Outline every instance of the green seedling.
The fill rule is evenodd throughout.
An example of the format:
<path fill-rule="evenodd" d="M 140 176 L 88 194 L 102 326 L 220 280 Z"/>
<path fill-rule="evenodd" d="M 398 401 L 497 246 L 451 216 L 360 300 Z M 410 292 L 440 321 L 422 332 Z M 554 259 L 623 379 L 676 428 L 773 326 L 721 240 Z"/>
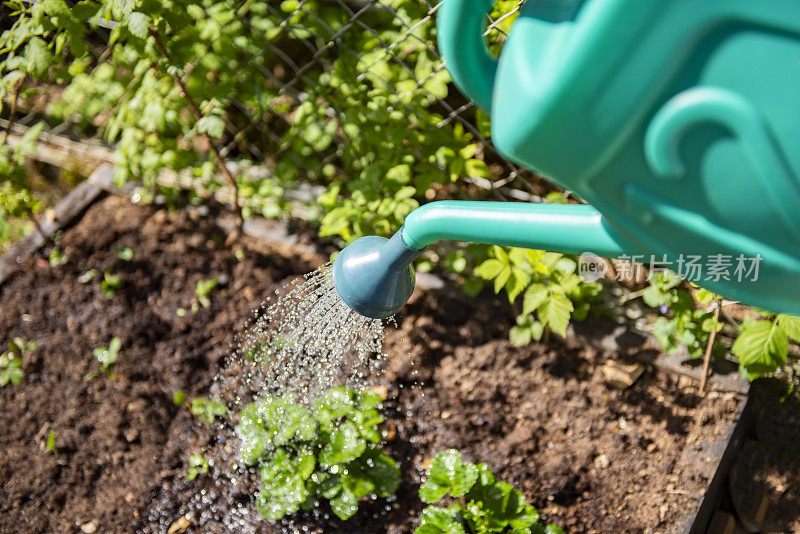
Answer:
<path fill-rule="evenodd" d="M 210 465 L 209 460 L 200 454 L 195 454 L 189 457 L 189 467 L 186 476 L 186 480 L 191 481 L 195 479 L 199 475 L 208 473 Z"/>
<path fill-rule="evenodd" d="M 387 497 L 397 491 L 401 474 L 394 460 L 382 452 L 379 446 L 380 436 L 378 427 L 385 419 L 379 412 L 380 396 L 368 391 L 358 392 L 342 387 L 332 389 L 310 407 L 295 403 L 291 398 L 266 397 L 245 406 L 242 410 L 236 432 L 240 440 L 240 458 L 245 465 L 257 467 L 263 481 L 256 497 L 256 508 L 266 519 L 277 520 L 297 512 L 314 508 L 321 499 L 328 499 L 333 512 L 341 519 L 348 519 L 358 510 L 359 500 L 372 496 Z"/>
<path fill-rule="evenodd" d="M 197 312 L 200 306 L 207 309 L 211 304 L 208 296 L 211 292 L 219 283 L 217 278 L 211 278 L 198 281 L 195 290 L 196 301 L 192 305 L 192 311 Z"/>
<path fill-rule="evenodd" d="M 208 399 L 200 397 L 192 400 L 190 404 L 190 412 L 199 419 L 202 423 L 212 423 L 216 417 L 222 417 L 226 415 L 228 411 L 224 403 L 218 400 L 212 399 Z"/>
<path fill-rule="evenodd" d="M 51 429 L 48 434 L 47 439 L 43 447 L 54 454 L 57 454 L 56 439 L 56 435 L 55 431 Z"/>
<path fill-rule="evenodd" d="M 120 260 L 128 262 L 132 260 L 134 256 L 135 252 L 134 248 L 129 246 L 124 247 L 117 245 L 115 248 L 117 256 Z"/>
<path fill-rule="evenodd" d="M 89 282 L 94 278 L 97 273 L 97 269 L 92 268 L 85 272 L 80 275 L 77 280 L 82 284 L 85 284 Z"/>
<path fill-rule="evenodd" d="M 173 401 L 175 405 L 181 405 L 185 403 L 186 399 L 185 393 L 181 389 L 173 394 Z"/>
<path fill-rule="evenodd" d="M 63 266 L 68 262 L 69 258 L 67 255 L 63 254 L 59 248 L 54 246 L 50 251 L 49 256 L 49 262 L 51 266 L 56 267 Z"/>
<path fill-rule="evenodd" d="M 15 385 L 19 385 L 24 377 L 24 373 L 22 369 L 23 357 L 36 349 L 36 343 L 26 341 L 16 336 L 12 341 L 8 343 L 7 350 L 0 355 L 0 387 L 10 384 Z"/>
<path fill-rule="evenodd" d="M 117 290 L 121 289 L 123 285 L 122 281 L 119 276 L 107 269 L 104 273 L 104 277 L 101 283 L 101 290 L 107 298 L 113 298 L 115 295 Z"/>
<path fill-rule="evenodd" d="M 535 508 L 526 502 L 520 491 L 505 482 L 498 482 L 486 464 L 474 464 L 462 461 L 460 452 L 450 449 L 437 454 L 431 465 L 427 479 L 420 488 L 419 497 L 426 503 L 436 503 L 449 495 L 453 503 L 445 507 L 431 505 L 423 510 L 421 523 L 414 534 L 474 534 L 501 533 L 564 534 L 558 526 L 541 524 L 539 514 Z"/>
<path fill-rule="evenodd" d="M 114 377 L 113 367 L 117 359 L 119 351 L 121 347 L 121 342 L 119 338 L 115 337 L 110 341 L 108 348 L 101 347 L 95 348 L 93 352 L 94 358 L 101 364 L 100 371 L 103 373 L 107 373 L 110 378 Z"/>

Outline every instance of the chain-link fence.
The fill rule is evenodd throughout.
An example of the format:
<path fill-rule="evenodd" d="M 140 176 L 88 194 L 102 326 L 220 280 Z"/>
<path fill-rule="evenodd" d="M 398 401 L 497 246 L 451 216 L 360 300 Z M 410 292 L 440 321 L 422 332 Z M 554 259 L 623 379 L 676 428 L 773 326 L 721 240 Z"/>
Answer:
<path fill-rule="evenodd" d="M 429 106 L 444 117 L 433 126 L 437 128 L 456 122 L 476 139 L 486 161 L 491 163 L 491 178 L 466 174 L 462 177 L 464 182 L 486 190 L 503 200 L 539 201 L 543 190 L 538 178 L 499 155 L 488 137 L 486 129 L 478 130 L 475 104 L 450 89 L 446 97 L 432 93 L 425 84 L 445 72 L 445 63 L 439 54 L 435 42 L 422 38 L 416 30 L 423 26 L 434 24 L 436 13 L 441 4 L 423 0 L 426 10 L 422 18 L 411 18 L 388 3 L 375 0 L 360 2 L 347 2 L 336 0 L 332 2 L 347 15 L 348 21 L 338 29 L 332 28 L 301 0 L 290 13 L 282 13 L 270 4 L 270 12 L 281 17 L 280 32 L 288 34 L 294 30 L 292 20 L 301 15 L 313 18 L 319 25 L 319 31 L 297 39 L 303 53 L 294 58 L 277 44 L 281 39 L 276 35 L 257 55 L 273 54 L 279 61 L 269 68 L 257 63 L 260 72 L 277 88 L 278 95 L 289 98 L 295 104 L 303 102 L 317 82 L 306 74 L 319 70 L 328 72 L 334 69 L 333 63 L 340 55 L 353 56 L 357 81 L 374 81 L 398 98 L 401 107 L 413 108 L 413 95 L 421 94 Z M 237 138 L 248 139 L 245 151 L 256 160 L 264 160 L 271 146 L 273 158 L 296 157 L 287 150 L 278 133 L 288 128 L 288 124 L 275 125 L 274 120 L 285 121 L 285 116 L 264 120 L 255 120 L 237 131 L 235 125 L 227 124 L 231 140 L 222 150 L 223 155 L 237 152 Z M 516 3 L 496 20 L 489 17 L 485 35 L 491 42 L 500 43 L 507 37 L 502 25 L 517 13 L 523 2 Z M 349 34 L 365 34 L 375 37 L 377 54 L 372 49 L 368 55 L 347 47 Z M 408 73 L 412 84 L 397 84 L 381 76 L 380 70 L 374 67 L 385 61 Z M 423 47 L 433 66 L 420 76 L 414 64 L 408 60 L 408 48 Z M 384 41 L 377 25 L 400 27 L 393 41 Z M 319 161 L 319 167 L 328 164 L 341 155 L 341 144 Z M 270 144 L 253 143 L 253 132 L 257 132 L 255 137 L 269 139 Z M 332 107 L 327 111 L 332 115 L 342 114 L 342 110 Z M 245 106 L 233 100 L 238 109 L 244 112 Z M 308 161 L 295 161 L 298 166 L 306 165 Z"/>
<path fill-rule="evenodd" d="M 292 175 L 309 183 L 323 175 L 354 179 L 353 165 L 341 160 L 354 140 L 348 133 L 353 108 L 343 109 L 339 99 L 324 96 L 337 86 L 329 79 L 346 68 L 353 81 L 370 89 L 354 97 L 365 108 L 374 94 L 381 94 L 387 112 L 396 111 L 409 118 L 422 110 L 436 121 L 418 121 L 416 131 L 454 129 L 475 147 L 473 157 L 487 165 L 465 167 L 454 182 L 459 192 L 444 193 L 446 197 L 493 198 L 504 200 L 538 201 L 553 188 L 500 155 L 489 140 L 488 118 L 451 85 L 435 41 L 435 19 L 440 3 L 399 1 L 292 0 L 257 4 L 251 1 L 233 2 L 242 29 L 236 31 L 236 37 L 248 36 L 245 41 L 230 42 L 244 58 L 239 62 L 255 73 L 246 77 L 251 86 L 243 96 L 236 90 L 224 95 L 227 101 L 221 105 L 225 131 L 219 137 L 219 154 L 228 161 L 248 160 L 256 164 L 262 173 Z M 61 92 L 47 92 L 21 106 L 14 124 L 24 127 L 49 114 L 47 132 L 83 140 L 108 129 L 115 103 L 109 102 L 110 110 L 89 110 L 91 103 L 81 103 L 84 109 L 70 109 L 68 113 L 50 113 L 52 101 L 61 97 Z M 487 22 L 486 39 L 497 51 L 522 2 L 501 1 Z M 309 103 L 314 105 L 304 131 L 329 128 L 327 143 L 310 142 L 313 154 L 293 141 L 288 132 L 298 131 L 298 117 Z M 100 20 L 87 40 L 97 60 L 91 67 L 95 72 L 112 54 L 103 49 L 118 23 Z M 231 2 L 202 1 L 204 13 L 197 16 L 199 23 L 213 18 L 217 6 Z M 184 80 L 204 58 L 199 55 L 181 67 Z M 222 20 L 219 33 L 208 38 L 226 39 L 226 22 Z M 204 113 L 221 104 L 200 99 L 205 104 Z M 189 139 L 198 133 L 197 125 L 181 136 Z M 427 200 L 437 198 L 434 191 L 427 191 Z M 252 97 L 262 91 L 266 98 Z M 214 55 L 213 46 L 208 45 L 208 53 Z M 431 142 L 437 143 L 437 135 L 431 135 Z"/>

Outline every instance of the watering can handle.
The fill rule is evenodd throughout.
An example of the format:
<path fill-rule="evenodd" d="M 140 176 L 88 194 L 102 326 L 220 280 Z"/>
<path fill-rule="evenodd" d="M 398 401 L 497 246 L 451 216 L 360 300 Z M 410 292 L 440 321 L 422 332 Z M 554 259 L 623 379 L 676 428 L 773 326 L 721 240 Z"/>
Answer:
<path fill-rule="evenodd" d="M 494 82 L 498 62 L 490 55 L 483 36 L 485 17 L 492 10 L 493 0 L 444 0 L 437 15 L 437 36 L 439 49 L 454 82 L 461 92 L 474 101 L 485 111 L 490 112 Z"/>

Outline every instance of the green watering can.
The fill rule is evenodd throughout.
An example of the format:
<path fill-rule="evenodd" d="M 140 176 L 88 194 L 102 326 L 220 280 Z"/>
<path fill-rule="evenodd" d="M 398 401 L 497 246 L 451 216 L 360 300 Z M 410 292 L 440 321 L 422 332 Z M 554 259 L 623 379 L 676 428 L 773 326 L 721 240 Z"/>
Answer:
<path fill-rule="evenodd" d="M 409 214 L 403 227 L 389 240 L 371 235 L 353 242 L 336 258 L 333 277 L 339 294 L 351 308 L 372 318 L 391 315 L 408 300 L 415 284 L 410 262 L 428 245 L 440 239 L 451 239 L 647 261 L 654 259 L 691 280 L 732 299 L 777 312 L 800 313 L 800 0 L 529 0 L 519 12 L 498 61 L 490 56 L 482 36 L 491 0 L 444 0 L 438 14 L 438 44 L 456 86 L 492 116 L 492 138 L 499 151 L 512 161 L 540 173 L 587 201 L 588 205 L 447 201 L 428 203 Z"/>

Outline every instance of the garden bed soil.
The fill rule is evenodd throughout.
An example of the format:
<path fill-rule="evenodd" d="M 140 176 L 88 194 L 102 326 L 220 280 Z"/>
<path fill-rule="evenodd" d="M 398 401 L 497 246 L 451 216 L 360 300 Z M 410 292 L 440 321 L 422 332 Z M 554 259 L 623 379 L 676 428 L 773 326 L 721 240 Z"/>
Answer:
<path fill-rule="evenodd" d="M 312 270 L 326 258 L 245 237 L 238 242 L 245 252 L 240 262 L 226 245 L 213 208 L 168 210 L 161 207 L 135 205 L 116 195 L 92 204 L 80 221 L 65 231 L 58 246 L 69 259 L 63 266 L 51 266 L 43 254 L 23 260 L 19 270 L 0 289 L 0 334 L 4 341 L 17 336 L 37 343 L 38 348 L 24 360 L 24 382 L 0 390 L 0 532 L 81 532 L 167 531 L 208 532 L 241 531 L 280 532 L 302 527 L 311 532 L 411 532 L 422 508 L 416 494 L 421 475 L 435 453 L 449 447 L 460 449 L 468 460 L 486 462 L 501 478 L 517 486 L 547 519 L 572 532 L 670 532 L 680 529 L 705 489 L 717 458 L 686 462 L 684 453 L 726 436 L 742 399 L 732 393 L 713 392 L 703 397 L 691 381 L 649 366 L 634 386 L 622 392 L 605 384 L 599 369 L 607 357 L 634 357 L 637 347 L 612 355 L 589 344 L 557 338 L 520 348 L 509 346 L 507 329 L 513 319 L 507 304 L 488 295 L 472 301 L 453 291 L 418 291 L 398 317 L 399 329 L 388 329 L 386 345 L 391 356 L 381 381 L 386 387 L 386 448 L 399 462 L 404 477 L 396 498 L 362 505 L 358 514 L 345 524 L 323 510 L 277 525 L 254 521 L 248 494 L 226 495 L 210 474 L 187 482 L 185 475 L 190 454 L 223 449 L 214 426 L 203 426 L 172 399 L 175 392 L 184 391 L 188 399 L 209 394 L 216 374 L 223 368 L 236 334 L 264 299 L 284 280 Z M 91 352 L 117 336 L 123 341 L 113 380 L 103 375 L 85 379 L 99 370 Z M 111 299 L 103 295 L 98 279 L 82 284 L 78 277 L 93 268 L 100 272 L 113 265 L 124 284 Z M 210 294 L 211 305 L 180 317 L 175 310 L 192 306 L 197 280 L 218 277 L 222 288 Z M 126 263 L 117 259 L 116 245 L 135 248 L 134 260 Z M 42 447 L 51 429 L 55 434 L 56 453 Z"/>
<path fill-rule="evenodd" d="M 800 398 L 796 395 L 786 396 L 786 383 L 775 379 L 762 379 L 753 386 L 753 402 L 755 406 L 755 421 L 752 433 L 745 441 L 734 465 L 729 474 L 727 493 L 724 497 L 721 508 L 739 517 L 741 521 L 763 532 L 778 532 L 795 533 L 800 532 Z"/>

